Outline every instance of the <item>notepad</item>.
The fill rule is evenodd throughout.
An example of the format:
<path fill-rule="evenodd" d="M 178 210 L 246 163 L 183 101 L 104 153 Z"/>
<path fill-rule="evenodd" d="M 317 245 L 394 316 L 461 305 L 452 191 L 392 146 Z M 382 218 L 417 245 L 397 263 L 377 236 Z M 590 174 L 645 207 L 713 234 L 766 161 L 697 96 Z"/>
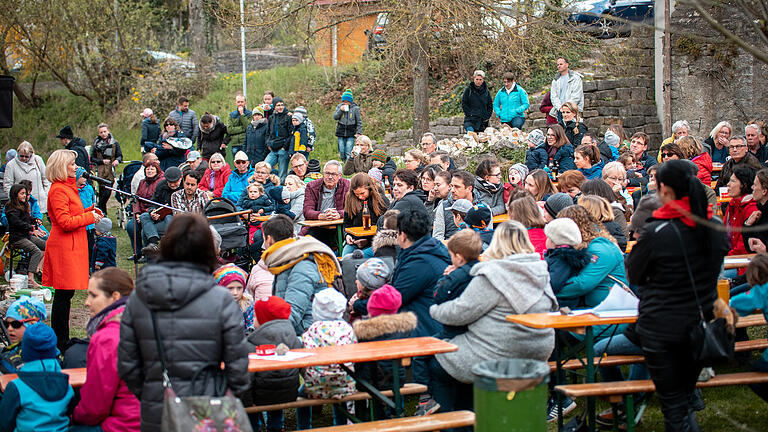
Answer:
<path fill-rule="evenodd" d="M 260 356 L 254 353 L 249 353 L 249 359 L 264 360 L 271 360 L 276 361 L 287 362 L 299 359 L 310 356 L 315 355 L 315 353 L 307 352 L 301 352 L 289 351 L 284 355 L 279 355 L 275 354 L 266 356 Z"/>

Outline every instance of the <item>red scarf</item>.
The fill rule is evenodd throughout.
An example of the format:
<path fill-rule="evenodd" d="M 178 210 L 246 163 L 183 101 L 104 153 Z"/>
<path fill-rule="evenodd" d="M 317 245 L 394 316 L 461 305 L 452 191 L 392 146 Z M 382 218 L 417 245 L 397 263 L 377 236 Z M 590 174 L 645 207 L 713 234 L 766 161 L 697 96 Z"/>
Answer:
<path fill-rule="evenodd" d="M 652 216 L 657 219 L 674 219 L 679 218 L 686 226 L 695 227 L 696 225 L 695 221 L 687 216 L 692 213 L 690 207 L 690 200 L 688 196 L 681 199 L 669 202 L 653 212 Z M 708 205 L 707 212 L 707 219 L 711 219 L 713 214 L 711 205 Z"/>

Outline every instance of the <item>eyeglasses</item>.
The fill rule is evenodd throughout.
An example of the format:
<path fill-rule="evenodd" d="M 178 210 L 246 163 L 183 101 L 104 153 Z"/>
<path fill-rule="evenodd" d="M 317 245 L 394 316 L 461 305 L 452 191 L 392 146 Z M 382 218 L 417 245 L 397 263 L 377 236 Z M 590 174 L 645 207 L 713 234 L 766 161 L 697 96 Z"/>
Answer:
<path fill-rule="evenodd" d="M 292 168 L 295 169 L 299 168 L 306 165 L 305 163 L 301 163 L 299 164 L 293 165 Z"/>
<path fill-rule="evenodd" d="M 674 153 L 668 153 L 664 152 L 666 153 L 662 153 L 662 157 L 669 157 L 678 156 Z"/>
<path fill-rule="evenodd" d="M 18 154 L 17 158 L 27 160 L 31 158 L 31 155 L 26 155 Z"/>
<path fill-rule="evenodd" d="M 325 176 L 332 177 L 337 177 L 341 175 L 340 173 L 337 173 L 323 172 L 324 177 Z"/>
<path fill-rule="evenodd" d="M 215 161 L 210 161 L 210 164 L 221 164 L 222 162 L 218 160 L 213 160 Z"/>
<path fill-rule="evenodd" d="M 254 174 L 264 175 L 268 175 L 269 173 L 270 172 L 259 171 L 255 171 Z"/>
<path fill-rule="evenodd" d="M 234 164 L 247 164 L 248 162 L 249 161 L 238 160 L 234 162 L 236 163 Z"/>
<path fill-rule="evenodd" d="M 498 173 L 494 173 L 488 174 L 488 176 L 493 177 L 501 177 L 501 173 L 500 172 Z"/>
<path fill-rule="evenodd" d="M 26 322 L 30 321 L 30 319 L 26 319 L 28 320 L 17 321 L 19 320 L 6 320 L 4 323 L 6 327 L 11 327 L 15 329 L 19 329 L 23 326 L 24 326 Z"/>
<path fill-rule="evenodd" d="M 168 123 L 164 125 L 164 127 L 173 126 L 175 126 L 175 124 Z"/>

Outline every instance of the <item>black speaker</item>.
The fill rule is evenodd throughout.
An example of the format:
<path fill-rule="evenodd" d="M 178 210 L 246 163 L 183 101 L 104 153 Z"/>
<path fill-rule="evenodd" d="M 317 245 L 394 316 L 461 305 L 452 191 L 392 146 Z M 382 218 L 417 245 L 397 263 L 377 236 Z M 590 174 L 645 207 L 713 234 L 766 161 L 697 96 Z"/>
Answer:
<path fill-rule="evenodd" d="M 11 128 L 13 125 L 13 88 L 15 77 L 4 75 L 0 75 L 0 128 Z"/>

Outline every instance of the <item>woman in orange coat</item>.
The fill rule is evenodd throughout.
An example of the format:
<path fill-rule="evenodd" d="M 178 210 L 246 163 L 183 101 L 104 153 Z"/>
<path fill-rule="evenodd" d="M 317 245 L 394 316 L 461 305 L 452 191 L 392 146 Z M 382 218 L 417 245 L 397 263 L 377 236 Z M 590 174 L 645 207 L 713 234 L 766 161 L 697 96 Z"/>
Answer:
<path fill-rule="evenodd" d="M 51 220 L 51 229 L 44 257 L 43 284 L 55 288 L 51 314 L 51 325 L 56 334 L 59 348 L 63 347 L 69 339 L 69 324 L 70 302 L 75 290 L 87 290 L 89 278 L 89 258 L 86 225 L 98 223 L 102 216 L 100 212 L 92 207 L 84 209 L 80 200 L 75 180 L 77 166 L 75 162 L 76 155 L 74 151 L 61 149 L 53 152 L 48 161 L 46 176 L 52 184 L 47 199 L 48 213 Z"/>

